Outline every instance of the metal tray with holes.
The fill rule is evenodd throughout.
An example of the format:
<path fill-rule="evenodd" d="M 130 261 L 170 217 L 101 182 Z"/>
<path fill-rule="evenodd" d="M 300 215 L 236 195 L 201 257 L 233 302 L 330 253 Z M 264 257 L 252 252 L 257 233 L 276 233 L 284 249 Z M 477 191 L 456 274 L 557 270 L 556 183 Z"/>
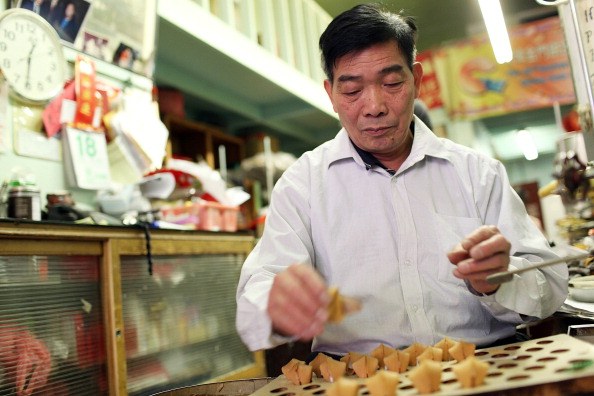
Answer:
<path fill-rule="evenodd" d="M 563 334 L 553 336 L 497 347 L 477 350 L 474 354 L 477 358 L 488 362 L 490 366 L 484 385 L 470 389 L 463 389 L 458 382 L 452 370 L 453 362 L 444 362 L 440 390 L 431 395 L 519 395 L 528 395 L 567 396 L 594 392 L 594 345 Z M 331 384 L 314 376 L 312 383 L 299 386 L 294 385 L 281 375 L 252 394 L 258 396 L 324 395 Z M 397 389 L 397 396 L 419 395 L 405 372 L 400 375 L 400 383 Z M 360 382 L 359 396 L 369 395 L 365 385 L 365 380 L 350 376 Z"/>

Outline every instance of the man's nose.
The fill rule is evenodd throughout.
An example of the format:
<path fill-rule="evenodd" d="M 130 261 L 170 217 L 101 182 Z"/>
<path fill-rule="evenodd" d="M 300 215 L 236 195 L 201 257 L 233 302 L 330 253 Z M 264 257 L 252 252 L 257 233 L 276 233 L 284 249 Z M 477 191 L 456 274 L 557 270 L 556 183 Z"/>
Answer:
<path fill-rule="evenodd" d="M 386 102 L 382 91 L 380 87 L 373 87 L 366 90 L 364 100 L 364 116 L 370 116 L 375 117 L 383 115 L 387 112 Z"/>

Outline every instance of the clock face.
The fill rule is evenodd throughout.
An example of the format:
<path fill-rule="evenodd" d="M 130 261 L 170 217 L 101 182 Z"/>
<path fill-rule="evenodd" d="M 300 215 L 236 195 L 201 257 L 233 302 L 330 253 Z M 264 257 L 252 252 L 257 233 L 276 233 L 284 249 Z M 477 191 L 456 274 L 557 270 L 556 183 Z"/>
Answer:
<path fill-rule="evenodd" d="M 65 61 L 61 42 L 55 30 L 41 17 L 30 11 L 22 9 L 10 9 L 0 14 L 0 69 L 4 77 L 14 92 L 19 96 L 25 99 L 36 102 L 48 101 L 62 90 L 65 77 Z"/>

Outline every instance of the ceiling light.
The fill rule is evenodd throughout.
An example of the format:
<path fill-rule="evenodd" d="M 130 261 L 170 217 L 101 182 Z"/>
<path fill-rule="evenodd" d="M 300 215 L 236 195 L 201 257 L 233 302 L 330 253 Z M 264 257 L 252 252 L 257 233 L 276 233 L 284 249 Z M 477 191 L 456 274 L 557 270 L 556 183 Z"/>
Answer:
<path fill-rule="evenodd" d="M 526 160 L 534 160 L 538 158 L 538 151 L 534 142 L 532 134 L 526 129 L 522 128 L 516 132 L 516 139 L 517 143 L 520 147 Z"/>
<path fill-rule="evenodd" d="M 499 0 L 478 0 L 483 17 L 496 60 L 500 64 L 512 61 L 513 56 L 512 50 L 501 7 Z"/>

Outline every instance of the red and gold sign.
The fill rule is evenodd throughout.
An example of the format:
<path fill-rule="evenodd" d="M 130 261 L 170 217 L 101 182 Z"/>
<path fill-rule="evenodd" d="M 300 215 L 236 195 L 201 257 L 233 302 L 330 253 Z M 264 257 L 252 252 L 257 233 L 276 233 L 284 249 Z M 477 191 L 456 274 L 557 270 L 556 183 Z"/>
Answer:
<path fill-rule="evenodd" d="M 429 109 L 439 108 L 443 106 L 442 95 L 436 71 L 435 70 L 433 56 L 433 52 L 429 50 L 417 54 L 417 61 L 421 63 L 423 67 L 423 75 L 420 92 L 420 99 L 426 104 Z"/>
<path fill-rule="evenodd" d="M 73 122 L 73 126 L 78 129 L 85 130 L 95 130 L 97 125 L 96 117 L 101 115 L 96 113 L 101 108 L 102 99 L 101 95 L 97 93 L 96 86 L 96 77 L 95 64 L 90 59 L 78 55 L 75 66 L 75 84 L 76 106 L 76 111 Z"/>

